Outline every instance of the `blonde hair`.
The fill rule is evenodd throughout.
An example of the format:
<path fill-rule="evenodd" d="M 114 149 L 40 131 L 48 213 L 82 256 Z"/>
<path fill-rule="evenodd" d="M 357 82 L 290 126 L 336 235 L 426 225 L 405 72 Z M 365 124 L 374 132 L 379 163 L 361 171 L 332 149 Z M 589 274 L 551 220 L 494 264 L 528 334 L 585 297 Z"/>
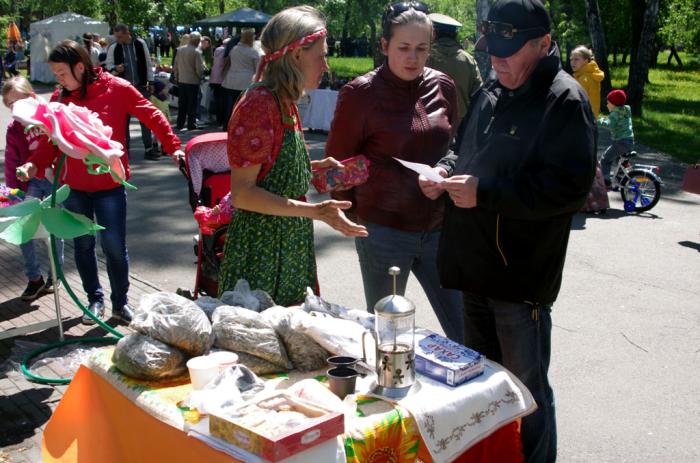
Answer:
<path fill-rule="evenodd" d="M 241 31 L 241 35 L 240 42 L 246 45 L 252 46 L 254 44 L 255 36 L 255 29 L 253 28 L 243 28 Z"/>
<path fill-rule="evenodd" d="M 29 82 L 25 77 L 21 76 L 15 76 L 4 82 L 2 89 L 2 98 L 5 105 L 9 107 L 6 101 L 7 95 L 13 90 L 14 90 L 27 96 L 28 97 L 35 93 L 34 90 Z"/>
<path fill-rule="evenodd" d="M 286 9 L 274 15 L 263 30 L 260 38 L 262 47 L 266 54 L 272 53 L 325 27 L 325 19 L 319 11 L 310 6 L 303 5 Z M 279 58 L 269 62 L 265 68 L 262 80 L 264 84 L 283 99 L 296 102 L 301 98 L 304 90 L 304 77 L 293 58 L 293 53 L 290 52 Z M 303 49 L 308 49 L 314 46 L 316 41 L 304 46 Z"/>
<path fill-rule="evenodd" d="M 185 46 L 189 45 L 190 39 L 190 34 L 185 34 L 180 37 L 180 46 Z"/>
<path fill-rule="evenodd" d="M 571 53 L 571 55 L 577 55 L 581 56 L 584 60 L 589 61 L 595 61 L 595 58 L 593 53 L 591 49 L 584 45 L 578 45 Z"/>

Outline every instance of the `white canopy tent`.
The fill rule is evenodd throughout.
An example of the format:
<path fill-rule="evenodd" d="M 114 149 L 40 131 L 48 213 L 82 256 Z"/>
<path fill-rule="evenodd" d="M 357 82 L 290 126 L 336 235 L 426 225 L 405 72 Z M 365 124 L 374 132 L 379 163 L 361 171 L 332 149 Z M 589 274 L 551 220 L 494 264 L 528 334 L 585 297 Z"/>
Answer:
<path fill-rule="evenodd" d="M 30 24 L 31 66 L 31 80 L 48 83 L 56 81 L 47 63 L 48 57 L 53 47 L 65 39 L 75 40 L 81 43 L 83 32 L 99 33 L 103 38 L 109 34 L 109 25 L 101 21 L 71 12 L 67 12 Z"/>

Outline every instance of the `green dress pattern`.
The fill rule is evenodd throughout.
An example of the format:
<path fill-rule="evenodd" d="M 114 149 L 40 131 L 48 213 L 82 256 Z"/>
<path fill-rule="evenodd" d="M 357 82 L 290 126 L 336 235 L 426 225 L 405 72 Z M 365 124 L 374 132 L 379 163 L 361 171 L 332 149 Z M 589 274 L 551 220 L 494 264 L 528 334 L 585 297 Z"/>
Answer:
<path fill-rule="evenodd" d="M 267 215 L 239 209 L 235 213 L 228 228 L 223 260 L 219 273 L 219 297 L 225 290 L 232 290 L 239 278 L 247 280 L 252 289 L 262 289 L 269 293 L 278 305 L 288 306 L 303 302 L 306 286 L 315 287 L 317 279 L 312 220 L 308 218 Z M 294 119 L 288 116 L 280 109 L 284 128 L 282 145 L 271 169 L 263 179 L 258 182 L 258 186 L 274 194 L 291 199 L 297 199 L 306 194 L 311 180 L 311 167 L 303 136 Z"/>

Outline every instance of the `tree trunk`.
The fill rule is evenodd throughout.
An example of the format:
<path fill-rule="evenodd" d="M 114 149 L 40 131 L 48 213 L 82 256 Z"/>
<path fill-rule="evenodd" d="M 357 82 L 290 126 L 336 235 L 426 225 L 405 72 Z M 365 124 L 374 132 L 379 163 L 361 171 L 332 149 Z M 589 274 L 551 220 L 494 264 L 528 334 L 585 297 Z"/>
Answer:
<path fill-rule="evenodd" d="M 644 19 L 644 12 L 646 8 L 646 0 L 630 0 L 631 24 L 632 37 L 631 38 L 630 65 L 632 68 L 635 64 L 638 53 L 638 48 L 641 38 Z"/>
<path fill-rule="evenodd" d="M 601 84 L 601 106 L 604 106 L 604 100 L 612 88 L 607 55 L 607 49 L 604 32 L 600 16 L 598 0 L 586 0 L 587 10 L 587 14 L 589 25 L 592 46 L 596 61 L 601 69 L 604 73 L 604 78 Z"/>
<path fill-rule="evenodd" d="M 220 14 L 224 14 L 225 12 L 225 0 L 219 0 L 219 10 Z"/>
<path fill-rule="evenodd" d="M 474 56 L 477 62 L 481 75 L 483 81 L 485 82 L 489 77 L 491 70 L 491 64 L 490 57 L 487 53 L 474 51 Z M 477 41 L 480 36 L 479 26 L 482 21 L 487 19 L 490 6 L 489 0 L 476 0 L 476 33 Z"/>
<path fill-rule="evenodd" d="M 626 65 L 627 63 L 629 53 L 629 49 L 625 48 L 623 51 L 622 56 L 622 65 Z"/>
<path fill-rule="evenodd" d="M 641 38 L 637 48 L 638 52 L 634 64 L 630 65 L 630 70 L 628 84 L 628 102 L 632 109 L 633 115 L 640 117 L 642 114 L 642 104 L 645 84 L 648 79 L 649 64 L 653 53 L 656 33 L 657 29 L 657 19 L 660 0 L 649 0 L 644 16 Z"/>

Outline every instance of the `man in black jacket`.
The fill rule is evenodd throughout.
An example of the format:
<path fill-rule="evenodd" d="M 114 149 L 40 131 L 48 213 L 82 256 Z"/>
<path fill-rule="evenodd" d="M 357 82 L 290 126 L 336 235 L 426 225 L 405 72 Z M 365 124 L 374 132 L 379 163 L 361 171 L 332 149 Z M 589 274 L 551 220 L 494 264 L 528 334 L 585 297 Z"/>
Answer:
<path fill-rule="evenodd" d="M 547 377 L 550 358 L 551 308 L 559 292 L 572 217 L 584 203 L 592 181 L 595 167 L 594 118 L 584 91 L 562 68 L 558 51 L 550 36 L 550 19 L 540 0 L 499 0 L 490 10 L 487 21 L 480 25 L 482 36 L 475 48 L 489 52 L 497 80 L 488 82 L 472 99 L 469 112 L 460 128 L 454 154 L 450 153 L 434 168 L 446 180 L 437 184 L 420 176 L 419 183 L 427 197 L 436 198 L 446 191 L 449 196 L 443 226 L 438 262 L 443 287 L 463 290 L 465 306 L 465 343 L 505 366 L 523 381 L 535 398 L 539 410 L 523 419 L 521 432 L 526 462 L 550 462 L 556 460 L 556 428 L 553 393 Z"/>
<path fill-rule="evenodd" d="M 107 50 L 106 69 L 114 75 L 125 79 L 132 83 L 146 99 L 150 99 L 149 83 L 153 81 L 153 68 L 149 49 L 145 41 L 139 38 L 133 38 L 128 26 L 124 24 L 117 24 L 114 28 L 114 36 L 116 40 Z M 145 152 L 145 160 L 157 160 L 160 156 L 154 149 L 151 131 L 142 123 L 140 123 L 142 136 Z M 129 149 L 130 139 L 128 127 L 126 134 L 127 150 Z M 126 122 L 128 126 L 130 120 L 130 116 Z"/>

